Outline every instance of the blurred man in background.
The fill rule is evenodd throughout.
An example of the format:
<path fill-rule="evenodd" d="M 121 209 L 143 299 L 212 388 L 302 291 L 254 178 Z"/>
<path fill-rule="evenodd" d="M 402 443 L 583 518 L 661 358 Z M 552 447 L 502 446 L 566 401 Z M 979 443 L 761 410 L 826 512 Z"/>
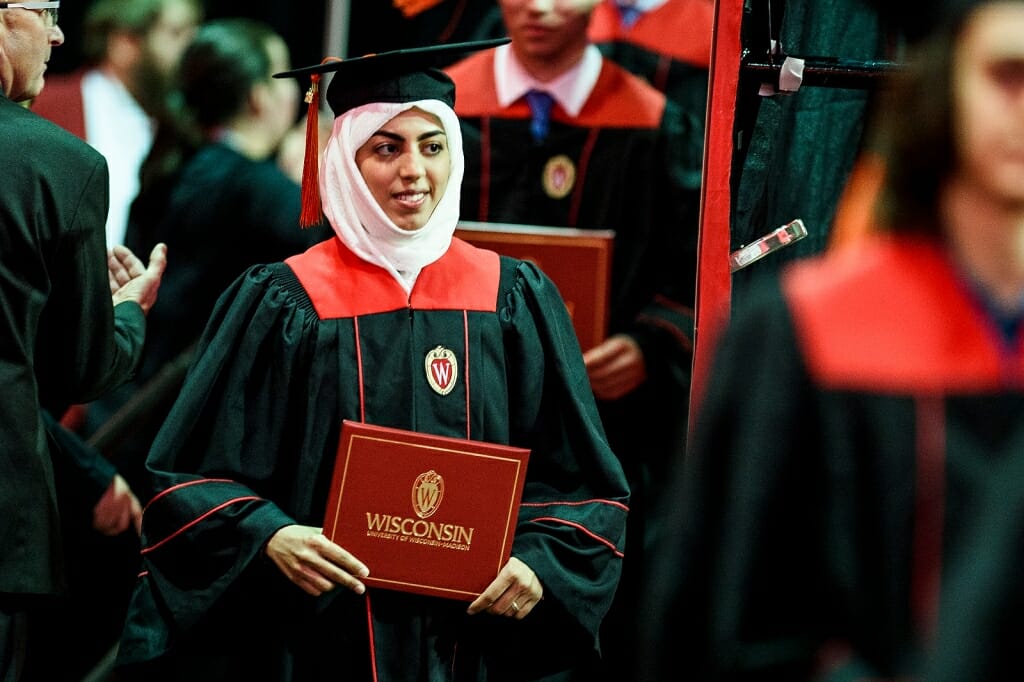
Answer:
<path fill-rule="evenodd" d="M 51 77 L 46 89 L 32 104 L 33 110 L 86 141 L 106 158 L 110 173 L 110 209 L 106 224 L 107 242 L 110 246 L 123 243 L 130 206 L 139 190 L 139 169 L 152 144 L 156 125 L 165 112 L 168 83 L 202 16 L 200 0 L 98 0 L 89 7 L 85 20 L 84 51 L 88 65 L 70 74 Z"/>

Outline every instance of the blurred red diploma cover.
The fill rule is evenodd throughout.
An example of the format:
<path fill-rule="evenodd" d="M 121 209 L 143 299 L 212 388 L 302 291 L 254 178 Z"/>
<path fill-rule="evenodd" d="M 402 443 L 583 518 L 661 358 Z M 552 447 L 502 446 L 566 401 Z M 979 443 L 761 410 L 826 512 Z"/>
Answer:
<path fill-rule="evenodd" d="M 426 434 L 344 420 L 322 531 L 327 537 L 356 556 L 370 568 L 370 575 L 362 581 L 370 586 L 471 601 L 488 586 L 508 560 L 524 483 L 529 449 Z"/>
<path fill-rule="evenodd" d="M 587 351 L 606 339 L 608 322 L 614 231 L 528 225 L 460 221 L 454 235 L 478 247 L 534 263 L 544 271 L 556 285 L 569 313 L 582 350 Z"/>

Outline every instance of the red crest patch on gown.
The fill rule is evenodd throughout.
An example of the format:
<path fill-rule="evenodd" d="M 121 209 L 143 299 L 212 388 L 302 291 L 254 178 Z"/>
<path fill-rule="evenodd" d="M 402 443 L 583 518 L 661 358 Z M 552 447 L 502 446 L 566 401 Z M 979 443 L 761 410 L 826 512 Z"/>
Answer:
<path fill-rule="evenodd" d="M 428 352 L 425 359 L 425 371 L 428 382 L 432 389 L 440 395 L 447 395 L 454 388 L 458 374 L 458 369 L 455 354 L 450 350 L 440 345 Z"/>

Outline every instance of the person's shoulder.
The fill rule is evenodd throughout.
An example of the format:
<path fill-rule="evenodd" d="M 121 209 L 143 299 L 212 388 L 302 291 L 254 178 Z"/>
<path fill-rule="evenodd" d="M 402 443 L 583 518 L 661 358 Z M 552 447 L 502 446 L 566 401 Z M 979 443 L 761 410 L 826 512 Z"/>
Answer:
<path fill-rule="evenodd" d="M 461 119 L 493 114 L 502 109 L 498 102 L 494 71 L 495 53 L 493 49 L 474 54 L 448 67 L 445 71 L 454 82 L 456 91 L 455 104 L 455 111 Z"/>
<path fill-rule="evenodd" d="M 491 49 L 475 53 L 443 69 L 455 82 L 457 87 L 461 84 L 475 85 L 482 80 L 493 80 L 493 67 L 495 56 L 495 50 Z"/>
<path fill-rule="evenodd" d="M 704 69 L 709 67 L 713 36 L 714 4 L 713 0 L 675 0 L 643 13 L 639 20 L 628 29 L 622 27 L 619 18 L 619 12 L 609 0 L 605 0 L 595 9 L 591 19 L 589 34 L 590 39 L 598 44 L 605 45 L 617 43 L 629 45 L 653 54 L 665 56 L 680 62 Z"/>
<path fill-rule="evenodd" d="M 551 278 L 539 265 L 532 261 L 501 255 L 500 260 L 501 286 L 502 291 L 531 291 L 534 297 L 543 299 L 549 296 L 556 296 L 560 298 L 557 287 Z"/>
<path fill-rule="evenodd" d="M 781 281 L 787 298 L 801 305 L 830 308 L 844 300 L 861 297 L 871 290 L 879 292 L 901 280 L 913 277 L 924 251 L 934 251 L 928 244 L 881 235 L 874 238 L 865 239 L 863 243 L 837 248 L 809 258 L 794 262 L 784 269 Z"/>
<path fill-rule="evenodd" d="M 666 106 L 665 95 L 643 80 L 609 59 L 602 57 L 601 71 L 597 82 L 577 120 L 577 124 L 614 128 L 657 129 L 661 123 Z"/>
<path fill-rule="evenodd" d="M 601 76 L 596 87 L 603 87 L 622 96 L 631 98 L 635 104 L 651 110 L 656 110 L 660 113 L 665 106 L 666 98 L 664 94 L 649 83 L 608 58 L 603 57 Z"/>
<path fill-rule="evenodd" d="M 235 300 L 259 301 L 260 305 L 280 309 L 292 309 L 309 314 L 305 316 L 311 319 L 317 318 L 310 293 L 289 260 L 251 265 L 236 280 Z"/>
<path fill-rule="evenodd" d="M 14 149 L 23 149 L 26 153 L 18 155 L 23 158 L 42 160 L 65 166 L 77 162 L 91 167 L 104 160 L 101 154 L 76 136 L 33 111 L 4 98 L 0 98 L 0 117 L 3 121 L 5 144 Z"/>

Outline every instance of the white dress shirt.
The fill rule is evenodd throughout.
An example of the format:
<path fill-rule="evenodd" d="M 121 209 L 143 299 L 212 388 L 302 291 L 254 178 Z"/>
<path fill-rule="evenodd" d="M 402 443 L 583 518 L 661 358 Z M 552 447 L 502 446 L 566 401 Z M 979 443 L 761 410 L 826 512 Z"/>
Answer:
<path fill-rule="evenodd" d="M 153 122 L 120 81 L 97 69 L 85 73 L 82 82 L 83 107 L 87 142 L 107 159 L 110 179 L 110 206 L 106 227 L 108 247 L 123 243 L 130 206 L 139 191 L 139 170 L 152 145 L 155 127 Z"/>
<path fill-rule="evenodd" d="M 579 61 L 570 69 L 548 82 L 540 82 L 528 73 L 516 58 L 509 44 L 496 48 L 495 61 L 495 82 L 498 101 L 504 107 L 508 106 L 525 95 L 529 90 L 541 90 L 549 93 L 570 116 L 578 116 L 594 88 L 599 77 L 602 65 L 602 57 L 595 45 L 588 45 Z"/>

